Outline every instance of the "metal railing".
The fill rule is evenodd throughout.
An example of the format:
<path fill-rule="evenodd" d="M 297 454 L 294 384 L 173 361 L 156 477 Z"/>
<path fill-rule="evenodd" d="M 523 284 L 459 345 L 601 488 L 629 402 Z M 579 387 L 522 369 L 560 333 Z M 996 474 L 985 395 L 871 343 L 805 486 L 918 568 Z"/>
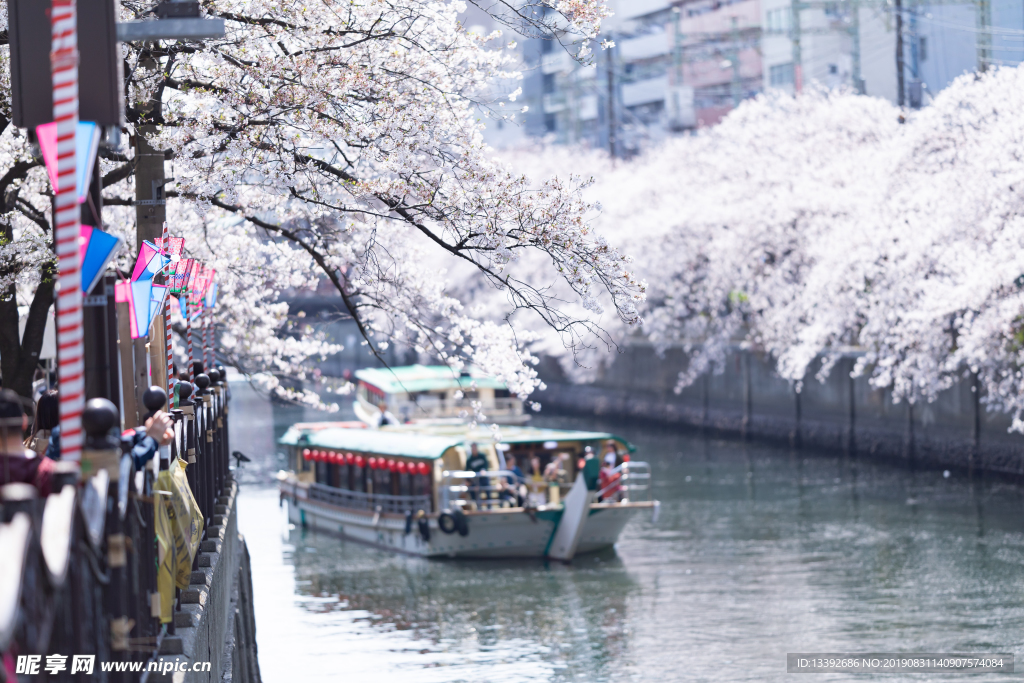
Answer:
<path fill-rule="evenodd" d="M 439 488 L 439 503 L 441 510 L 456 507 L 475 507 L 479 509 L 491 509 L 503 507 L 518 507 L 517 488 L 526 482 L 523 478 L 508 470 L 498 470 L 477 472 L 464 470 L 446 471 L 442 472 Z"/>
<path fill-rule="evenodd" d="M 468 418 L 474 415 L 474 403 L 479 403 L 480 410 L 490 418 L 516 417 L 524 415 L 523 403 L 519 398 L 502 398 L 486 399 L 442 399 L 396 400 L 388 404 L 388 409 L 397 417 L 402 420 L 462 418 Z M 371 404 L 364 401 L 364 406 L 376 408 Z"/>
<path fill-rule="evenodd" d="M 454 507 L 475 507 L 479 509 L 491 509 L 503 507 L 516 507 L 526 501 L 519 491 L 520 486 L 535 483 L 506 470 L 474 472 L 461 470 L 451 471 L 442 471 L 439 489 L 439 502 L 441 509 L 450 509 Z M 623 463 L 610 472 L 613 480 L 598 491 L 598 496 L 604 503 L 629 502 L 651 501 L 651 469 L 647 462 L 632 461 Z M 560 494 L 571 485 L 544 481 L 544 488 L 558 487 Z"/>
<path fill-rule="evenodd" d="M 652 500 L 651 485 L 651 470 L 648 463 L 639 461 L 629 461 L 621 464 L 610 473 L 613 478 L 611 482 L 598 491 L 598 495 L 602 502 L 642 502 Z"/>
<path fill-rule="evenodd" d="M 151 463 L 137 471 L 131 456 L 111 432 L 120 421 L 112 404 L 89 403 L 82 418 L 86 436 L 82 463 L 57 461 L 46 498 L 33 484 L 15 483 L 0 486 L 0 556 L 5 567 L 0 573 L 0 652 L 17 654 L 47 680 L 83 681 L 82 669 L 72 675 L 75 654 L 93 656 L 91 675 L 110 682 L 145 680 L 145 664 L 140 671 L 100 672 L 100 662 L 155 662 L 165 637 L 174 635 L 178 615 L 191 623 L 191 616 L 181 613 L 181 589 L 175 589 L 173 614 L 169 623 L 161 624 L 157 569 L 154 500 L 155 473 Z M 227 427 L 228 399 L 223 367 L 196 378 L 197 394 L 193 401 L 191 383 L 180 382 L 180 407 L 171 411 L 175 435 L 173 442 L 162 450 L 161 470 L 170 466 L 166 455 L 187 459 L 186 475 L 204 519 L 204 540 L 226 522 L 227 498 L 220 498 L 231 484 Z M 161 392 L 149 391 L 144 401 L 151 412 L 164 406 L 166 395 Z M 46 668 L 52 656 L 59 668 L 50 673 Z M 197 548 L 192 568 L 197 569 L 200 554 Z"/>
<path fill-rule="evenodd" d="M 310 483 L 308 491 L 308 500 L 317 501 L 345 508 L 361 510 L 370 510 L 379 512 L 403 514 L 410 511 L 415 512 L 422 510 L 429 513 L 432 508 L 431 495 L 399 495 L 368 493 L 338 488 L 316 483 Z"/>

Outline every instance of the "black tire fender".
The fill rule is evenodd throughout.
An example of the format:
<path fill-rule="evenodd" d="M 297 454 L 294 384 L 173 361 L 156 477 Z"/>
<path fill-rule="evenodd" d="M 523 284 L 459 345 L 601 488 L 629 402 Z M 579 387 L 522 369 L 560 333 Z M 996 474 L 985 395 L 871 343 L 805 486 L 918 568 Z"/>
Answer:
<path fill-rule="evenodd" d="M 438 518 L 438 526 L 441 531 L 446 534 L 450 534 L 454 533 L 459 529 L 454 514 L 451 510 L 443 510 Z"/>
<path fill-rule="evenodd" d="M 469 531 L 468 520 L 465 514 L 460 509 L 456 509 L 453 513 L 454 521 L 459 535 L 464 537 L 468 535 Z"/>

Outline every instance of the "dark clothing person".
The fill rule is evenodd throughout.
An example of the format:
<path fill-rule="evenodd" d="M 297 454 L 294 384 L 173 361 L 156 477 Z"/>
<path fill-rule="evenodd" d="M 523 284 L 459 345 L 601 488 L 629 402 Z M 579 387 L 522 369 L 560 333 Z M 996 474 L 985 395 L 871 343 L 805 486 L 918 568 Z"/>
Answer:
<path fill-rule="evenodd" d="M 467 460 L 466 466 L 468 470 L 478 473 L 487 470 L 488 465 L 487 458 L 482 453 L 476 452 L 478 453 L 472 453 Z"/>
<path fill-rule="evenodd" d="M 467 469 L 477 474 L 473 485 L 470 490 L 471 497 L 475 500 L 479 500 L 481 496 L 481 491 L 489 491 L 490 487 L 490 483 L 489 478 L 479 476 L 480 473 L 488 469 L 488 462 L 486 456 L 479 452 L 474 446 L 467 460 L 466 465 Z"/>
<path fill-rule="evenodd" d="M 510 476 L 506 477 L 508 484 L 514 486 L 521 484 L 525 481 L 525 476 L 519 465 L 514 465 L 506 470 L 515 475 L 514 477 Z"/>
<path fill-rule="evenodd" d="M 157 441 L 146 433 L 144 428 L 140 427 L 136 429 L 127 431 L 119 437 L 121 444 L 122 452 L 131 454 L 136 469 L 141 470 L 157 452 L 159 448 Z M 46 451 L 46 457 L 53 460 L 60 460 L 60 430 L 59 426 L 52 430 L 49 444 Z"/>
<path fill-rule="evenodd" d="M 593 454 L 588 454 L 588 457 L 584 460 L 583 475 L 588 490 L 595 491 L 597 490 L 601 467 L 599 459 L 593 456 Z"/>
<path fill-rule="evenodd" d="M 123 451 L 131 455 L 136 469 L 141 470 L 158 451 L 159 445 L 155 439 L 147 434 L 142 427 L 133 430 L 129 430 L 120 436 Z"/>
<path fill-rule="evenodd" d="M 40 497 L 45 497 L 51 493 L 51 480 L 54 467 L 53 462 L 24 447 L 21 437 L 28 426 L 28 420 L 22 408 L 22 400 L 14 391 L 7 389 L 0 389 L 0 485 L 11 483 L 26 483 L 35 487 Z"/>

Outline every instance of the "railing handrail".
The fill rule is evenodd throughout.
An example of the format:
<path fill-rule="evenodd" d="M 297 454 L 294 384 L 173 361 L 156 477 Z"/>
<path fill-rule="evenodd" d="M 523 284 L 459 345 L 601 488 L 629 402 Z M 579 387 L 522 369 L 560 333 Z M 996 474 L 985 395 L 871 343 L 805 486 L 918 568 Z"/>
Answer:
<path fill-rule="evenodd" d="M 370 493 L 339 488 L 318 483 L 310 483 L 308 491 L 309 500 L 324 502 L 354 509 L 375 510 L 380 512 L 399 513 L 421 510 L 430 512 L 432 508 L 432 495 L 427 494 L 402 495 L 378 493 Z"/>
<path fill-rule="evenodd" d="M 463 480 L 468 482 L 480 479 L 486 479 L 488 484 L 482 484 L 477 487 L 481 492 L 488 492 L 504 488 L 504 484 L 496 486 L 491 483 L 491 479 L 498 479 L 499 483 L 513 478 L 515 487 L 526 482 L 524 478 L 509 470 L 487 470 L 478 472 L 470 470 L 446 470 L 441 472 L 441 477 L 438 489 L 440 494 L 440 504 L 442 509 L 449 508 L 452 502 L 451 493 L 462 493 L 470 490 L 469 485 L 463 486 L 451 483 L 452 481 Z"/>
<path fill-rule="evenodd" d="M 619 475 L 597 493 L 601 498 L 611 493 L 621 491 L 628 494 L 622 497 L 623 502 L 630 501 L 629 493 L 635 491 L 650 491 L 650 484 L 629 484 L 631 480 L 649 481 L 651 477 L 651 469 L 649 463 L 642 461 L 627 461 L 612 469 L 611 475 Z M 652 498 L 648 492 L 647 499 Z"/>
<path fill-rule="evenodd" d="M 389 410 L 398 416 L 408 412 L 408 417 L 413 418 L 423 416 L 439 417 L 448 416 L 456 416 L 463 411 L 473 412 L 473 402 L 480 403 L 480 409 L 486 413 L 496 415 L 519 415 L 524 413 L 522 401 L 515 397 L 497 397 L 493 398 L 432 399 L 428 400 L 418 399 L 392 399 L 388 405 Z M 368 405 L 373 405 L 361 397 L 359 399 Z"/>

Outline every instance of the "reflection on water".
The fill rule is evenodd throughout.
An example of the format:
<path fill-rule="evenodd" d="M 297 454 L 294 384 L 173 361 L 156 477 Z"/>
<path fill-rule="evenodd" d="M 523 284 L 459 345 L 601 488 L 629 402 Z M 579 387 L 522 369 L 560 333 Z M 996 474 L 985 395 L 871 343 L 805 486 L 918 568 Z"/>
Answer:
<path fill-rule="evenodd" d="M 253 555 L 259 650 L 265 680 L 278 682 L 298 673 L 308 681 L 767 681 L 784 680 L 787 651 L 1014 652 L 1021 656 L 1024 620 L 1024 500 L 1019 487 L 932 472 L 915 472 L 836 457 L 617 426 L 614 430 L 632 440 L 656 472 L 656 495 L 663 503 L 659 523 L 636 517 L 614 551 L 579 558 L 570 566 L 531 561 L 431 561 L 397 555 L 288 527 L 274 491 L 248 488 L 240 499 L 240 523 Z M 561 419 L 557 424 L 610 430 L 609 424 Z M 850 677 L 819 676 L 818 680 L 846 680 Z"/>

